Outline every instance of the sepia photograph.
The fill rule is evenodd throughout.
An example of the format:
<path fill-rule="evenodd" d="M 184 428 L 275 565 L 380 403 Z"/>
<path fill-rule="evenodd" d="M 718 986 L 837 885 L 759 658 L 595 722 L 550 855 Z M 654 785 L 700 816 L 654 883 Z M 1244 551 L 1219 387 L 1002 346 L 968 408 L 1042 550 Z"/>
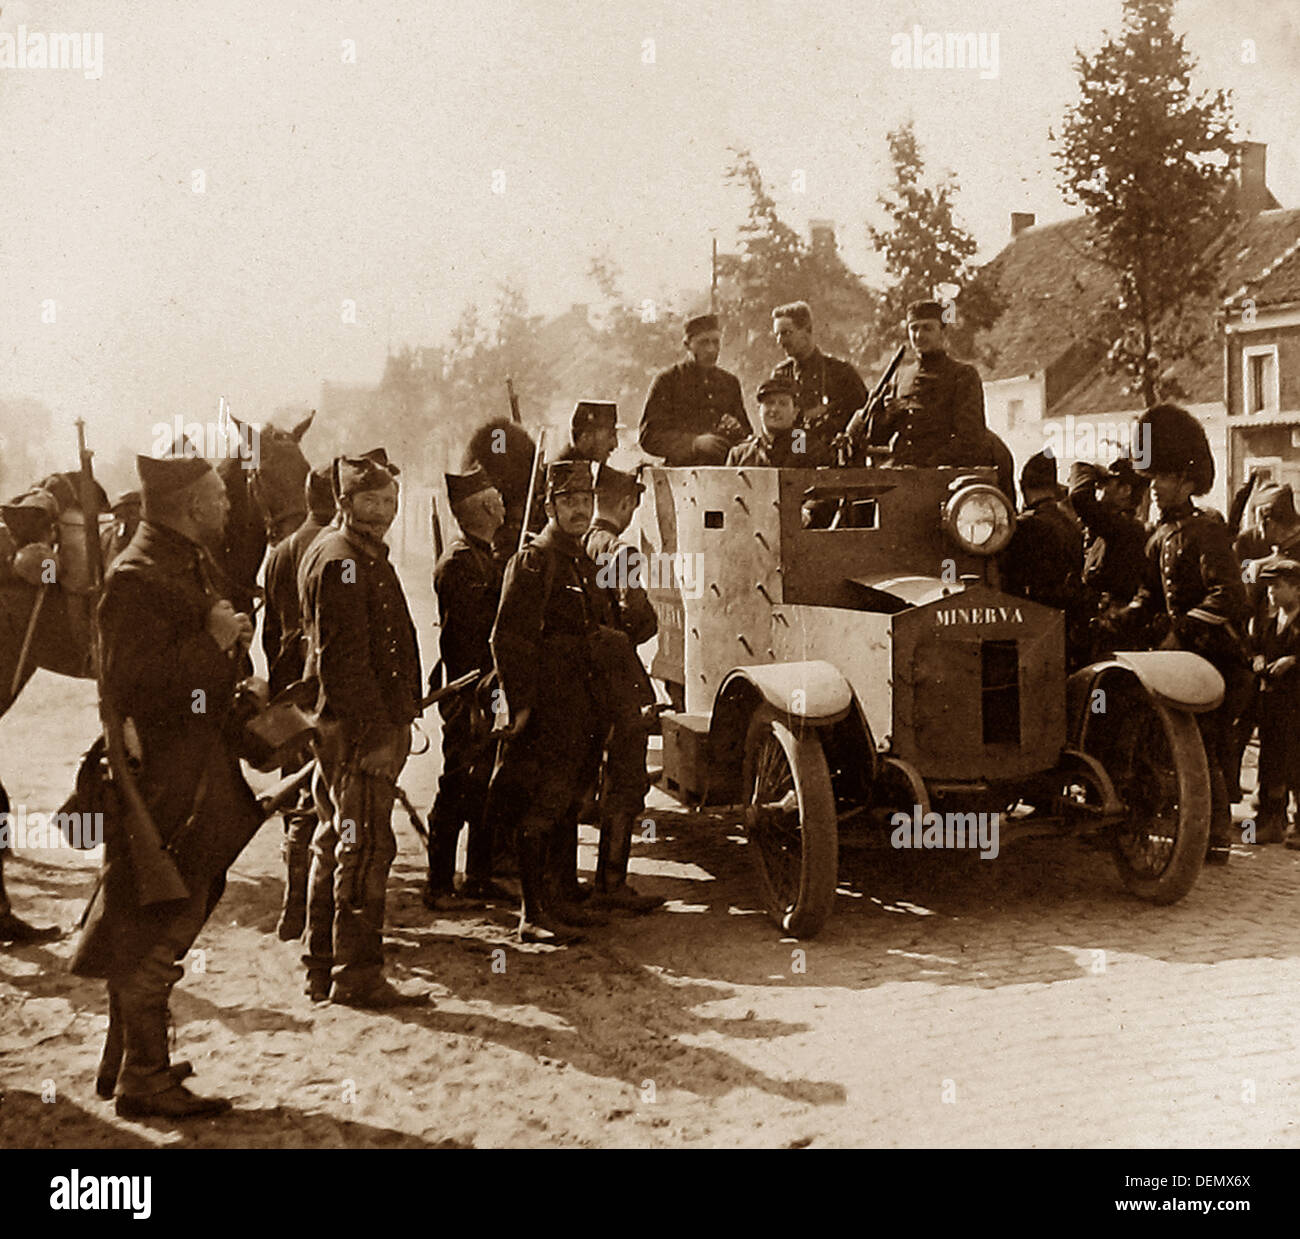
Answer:
<path fill-rule="evenodd" d="M 960 1168 L 960 1152 L 1088 1151 L 1097 1218 L 1125 1212 L 1252 1213 L 1288 1180 L 1262 1151 L 1300 1147 L 1300 1036 L 1289 1022 L 1300 951 L 1300 724 L 1300 6 L 1268 0 L 831 0 L 799 9 L 762 0 L 320 0 L 0 0 L 0 1150 L 33 1158 L 14 1208 L 37 1223 L 64 1211 L 177 1221 L 186 1169 L 150 1150 L 232 1150 L 275 1192 L 276 1150 L 912 1150 Z"/>

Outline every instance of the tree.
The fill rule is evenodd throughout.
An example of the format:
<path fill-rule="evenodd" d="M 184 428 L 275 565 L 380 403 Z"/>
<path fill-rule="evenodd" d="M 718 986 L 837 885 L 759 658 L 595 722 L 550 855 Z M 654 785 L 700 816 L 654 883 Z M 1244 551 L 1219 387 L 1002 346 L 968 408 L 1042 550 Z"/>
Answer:
<path fill-rule="evenodd" d="M 959 315 L 954 309 L 949 328 L 955 351 L 968 356 L 975 331 L 990 325 L 1002 308 L 987 282 L 978 280 L 978 273 L 971 261 L 977 249 L 976 240 L 955 221 L 954 200 L 959 187 L 951 172 L 930 188 L 923 184 L 925 169 L 911 120 L 887 134 L 894 175 L 892 187 L 876 199 L 893 223 L 886 230 L 867 225 L 868 238 L 881 254 L 892 283 L 879 297 L 878 320 L 884 336 L 893 336 L 905 319 L 907 306 L 915 301 L 941 297 L 943 285 L 955 286 Z"/>
<path fill-rule="evenodd" d="M 747 219 L 740 227 L 739 253 L 719 255 L 719 311 L 725 319 L 724 347 L 729 367 L 738 370 L 745 391 L 751 391 L 782 357 L 772 335 L 770 311 L 778 304 L 804 299 L 812 306 L 817 342 L 826 351 L 859 359 L 875 325 L 875 293 L 846 265 L 834 245 L 807 242 L 794 227 L 781 218 L 749 151 L 733 150 L 734 160 L 725 175 L 730 182 L 748 191 Z"/>
<path fill-rule="evenodd" d="M 1182 394 L 1166 369 L 1205 341 L 1205 317 L 1182 313 L 1190 302 L 1213 293 L 1217 278 L 1216 241 L 1232 220 L 1232 121 L 1230 95 L 1223 91 L 1194 93 L 1190 82 L 1196 65 L 1171 23 L 1174 0 L 1124 0 L 1123 29 L 1118 39 L 1111 35 L 1094 56 L 1075 53 L 1080 95 L 1052 137 L 1060 184 L 1068 203 L 1084 206 L 1091 223 L 1086 252 L 1114 272 L 1117 287 L 1108 309 L 1111 369 L 1128 375 L 1128 388 L 1150 405 Z"/>
<path fill-rule="evenodd" d="M 590 261 L 588 275 L 609 307 L 604 315 L 600 333 L 603 361 L 609 373 L 608 391 L 615 393 L 620 406 L 643 399 L 654 376 L 681 358 L 682 352 L 682 329 L 686 315 L 676 305 L 647 302 L 632 305 L 624 297 L 621 288 L 621 273 L 616 263 L 607 255 L 597 253 Z"/>

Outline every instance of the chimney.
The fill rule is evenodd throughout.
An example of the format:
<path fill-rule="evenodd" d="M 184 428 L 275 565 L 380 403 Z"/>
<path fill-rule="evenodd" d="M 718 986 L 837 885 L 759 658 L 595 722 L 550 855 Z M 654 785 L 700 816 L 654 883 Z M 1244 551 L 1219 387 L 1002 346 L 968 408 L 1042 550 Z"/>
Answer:
<path fill-rule="evenodd" d="M 1010 217 L 1011 223 L 1010 234 L 1012 239 L 1016 238 L 1022 231 L 1035 225 L 1036 217 L 1033 212 L 1012 212 Z"/>
<path fill-rule="evenodd" d="M 834 253 L 836 247 L 836 241 L 834 221 L 822 219 L 810 219 L 809 226 L 810 247 L 814 252 L 823 251 Z"/>
<path fill-rule="evenodd" d="M 1268 208 L 1270 195 L 1266 182 L 1266 161 L 1267 143 L 1246 141 L 1239 145 L 1237 170 L 1238 186 L 1238 208 L 1243 215 L 1253 216 Z"/>

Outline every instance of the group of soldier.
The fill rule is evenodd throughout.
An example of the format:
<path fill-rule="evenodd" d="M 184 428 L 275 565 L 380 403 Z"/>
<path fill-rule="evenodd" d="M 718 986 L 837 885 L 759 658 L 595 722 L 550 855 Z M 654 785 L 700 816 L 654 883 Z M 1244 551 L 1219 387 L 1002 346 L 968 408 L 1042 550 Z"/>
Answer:
<path fill-rule="evenodd" d="M 306 479 L 307 522 L 273 546 L 265 571 L 268 698 L 309 691 L 313 715 L 311 792 L 284 816 L 286 882 L 278 936 L 303 941 L 306 991 L 312 999 L 371 1009 L 421 1001 L 384 978 L 382 939 L 390 868 L 397 850 L 391 822 L 415 719 L 436 698 L 442 719 L 442 768 L 427 830 L 426 908 L 439 912 L 518 899 L 520 940 L 562 947 L 611 915 L 651 913 L 663 901 L 628 884 L 629 853 L 648 789 L 647 752 L 657 721 L 656 695 L 636 651 L 658 628 L 624 539 L 644 490 L 637 476 L 608 465 L 618 443 L 616 406 L 584 399 L 574 409 L 570 443 L 548 463 L 528 461 L 529 490 L 540 484 L 540 514 L 509 501 L 485 460 L 444 479 L 459 535 L 437 559 L 433 582 L 440 614 L 439 659 L 426 684 L 408 602 L 384 540 L 398 509 L 398 470 L 382 449 L 338 458 Z M 248 670 L 253 621 L 228 601 L 204 546 L 227 517 L 226 491 L 209 461 L 182 455 L 138 458 L 143 519 L 106 578 L 99 610 L 103 694 L 130 725 L 140 788 L 188 892 L 184 900 L 143 901 L 124 839 L 108 834 L 103 876 L 87 911 L 72 968 L 108 982 L 110 1023 L 96 1088 L 125 1115 L 181 1118 L 225 1112 L 228 1102 L 194 1095 L 182 1084 L 190 1066 L 169 1061 L 167 1004 L 183 958 L 224 889 L 226 870 L 266 815 L 242 776 L 234 717 L 237 686 Z M 1203 429 L 1187 411 L 1163 404 L 1143 414 L 1150 455 L 1100 468 L 1078 465 L 1065 492 L 1047 454 L 1027 461 L 1020 478 L 1023 506 L 1000 566 L 1004 589 L 1064 610 L 1070 663 L 1133 644 L 1195 650 L 1221 671 L 1227 687 L 1223 706 L 1199 717 L 1215 783 L 1210 859 L 1226 859 L 1243 728 L 1261 721 L 1261 841 L 1280 837 L 1297 761 L 1291 736 L 1299 714 L 1250 708 L 1257 681 L 1275 705 L 1297 693 L 1300 522 L 1283 491 L 1260 507 L 1262 528 L 1233 542 L 1233 523 L 1192 501 L 1211 487 L 1214 464 Z M 824 465 L 851 463 L 862 449 L 889 450 L 894 465 L 992 466 L 1011 492 L 1009 453 L 986 428 L 978 372 L 945 352 L 943 306 L 921 301 L 908 310 L 909 357 L 871 399 L 853 366 L 816 348 L 809 306 L 796 302 L 773 310 L 774 335 L 788 357 L 757 390 L 760 430 L 751 429 L 739 381 L 717 366 L 722 331 L 712 314 L 686 322 L 686 359 L 653 380 L 639 430 L 642 449 L 669 464 Z M 579 823 L 600 827 L 594 883 L 578 881 Z M 1159 515 L 1149 528 L 1136 516 L 1149 482 Z M 456 876 L 460 832 L 467 831 L 465 876 Z M 1238 553 L 1260 564 L 1248 590 Z"/>

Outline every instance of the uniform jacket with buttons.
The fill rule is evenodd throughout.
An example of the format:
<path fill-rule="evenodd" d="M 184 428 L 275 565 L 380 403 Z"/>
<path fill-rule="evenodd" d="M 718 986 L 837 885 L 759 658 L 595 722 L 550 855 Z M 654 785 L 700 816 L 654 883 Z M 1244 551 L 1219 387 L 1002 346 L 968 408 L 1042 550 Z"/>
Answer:
<path fill-rule="evenodd" d="M 302 525 L 274 545 L 269 552 L 264 573 L 266 602 L 263 617 L 263 648 L 270 671 L 270 683 L 273 694 L 302 677 L 305 654 L 298 582 L 299 569 L 307 549 L 326 526 L 310 514 Z"/>
<path fill-rule="evenodd" d="M 1070 490 L 1071 505 L 1083 524 L 1085 533 L 1083 580 L 1094 602 L 1106 593 L 1114 604 L 1128 604 L 1142 586 L 1149 570 L 1146 555 L 1147 530 L 1131 513 L 1118 510 L 1102 503 L 1096 496 L 1096 485 L 1101 475 L 1098 470 L 1081 471 Z"/>
<path fill-rule="evenodd" d="M 383 744 L 393 728 L 409 725 L 417 715 L 422 686 L 417 639 L 402 586 L 389 559 L 387 546 L 349 529 L 331 529 L 319 536 L 306 553 L 302 567 L 301 609 L 308 642 L 306 674 L 320 680 L 319 708 L 323 720 L 339 722 L 345 742 L 361 753 Z"/>
<path fill-rule="evenodd" d="M 802 451 L 794 451 L 796 441 L 791 431 L 783 431 L 770 435 L 756 436 L 734 446 L 729 453 L 726 464 L 735 467 L 818 467 L 832 464 L 833 460 L 825 450 L 824 444 L 810 436 L 801 435 Z"/>
<path fill-rule="evenodd" d="M 579 541 L 550 522 L 539 535 L 512 558 L 506 568 L 500 604 L 490 641 L 499 682 L 513 717 L 526 708 L 538 713 L 573 710 L 582 695 L 593 705 L 599 698 L 596 646 L 598 627 L 612 621 L 607 598 L 596 582 L 597 569 Z"/>
<path fill-rule="evenodd" d="M 692 460 L 694 439 L 699 435 L 716 434 L 732 444 L 753 432 L 745 410 L 740 383 L 733 374 L 716 366 L 703 367 L 690 358 L 656 375 L 649 392 L 640 424 L 639 443 L 646 452 L 663 458 L 668 466 L 687 464 Z M 726 427 L 721 423 L 725 415 L 735 420 L 739 428 Z"/>
<path fill-rule="evenodd" d="M 1222 519 L 1189 503 L 1163 514 L 1147 540 L 1146 555 L 1159 580 L 1147 583 L 1139 591 L 1132 606 L 1149 614 L 1165 613 L 1178 646 L 1204 655 L 1218 666 L 1245 661 L 1242 643 L 1247 615 L 1247 605 L 1240 564 L 1233 549 L 1231 534 Z"/>

